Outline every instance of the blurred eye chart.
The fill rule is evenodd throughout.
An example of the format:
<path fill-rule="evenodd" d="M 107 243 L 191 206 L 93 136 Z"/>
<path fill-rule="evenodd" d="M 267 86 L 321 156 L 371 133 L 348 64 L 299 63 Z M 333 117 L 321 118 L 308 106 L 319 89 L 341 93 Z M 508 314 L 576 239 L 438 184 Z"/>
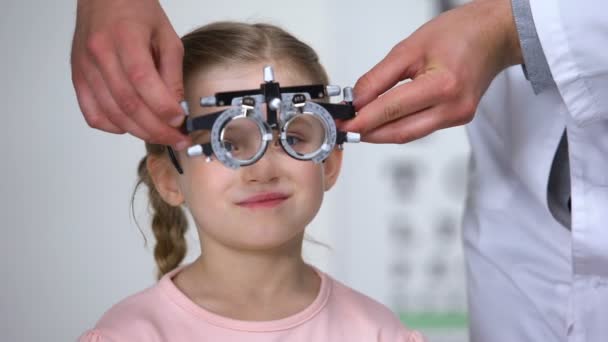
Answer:
<path fill-rule="evenodd" d="M 470 150 L 464 127 L 458 127 L 439 131 L 419 140 L 402 145 L 383 145 L 363 144 L 346 146 L 343 170 L 336 193 L 331 195 L 337 197 L 332 212 L 332 226 L 338 230 L 337 235 L 330 239 L 333 248 L 329 269 L 340 279 L 381 301 L 395 311 L 408 326 L 421 331 L 433 342 L 468 342 L 465 273 L 461 237 L 461 218 L 466 198 L 467 172 Z M 438 0 L 435 6 L 435 14 L 466 2 Z"/>

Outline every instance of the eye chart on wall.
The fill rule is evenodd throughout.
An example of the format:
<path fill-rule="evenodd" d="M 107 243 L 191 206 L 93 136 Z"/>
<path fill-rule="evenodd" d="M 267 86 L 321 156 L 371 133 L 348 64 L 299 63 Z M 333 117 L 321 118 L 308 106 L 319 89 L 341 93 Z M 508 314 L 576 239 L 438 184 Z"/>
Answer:
<path fill-rule="evenodd" d="M 461 240 L 461 217 L 466 194 L 466 172 L 469 152 L 463 128 L 454 128 L 437 132 L 421 140 L 400 146 L 382 146 L 364 145 L 349 148 L 353 156 L 345 160 L 343 184 L 339 190 L 340 204 L 335 205 L 334 228 L 340 232 L 331 239 L 332 250 L 330 269 L 339 279 L 381 301 L 399 314 L 404 323 L 410 327 L 423 331 L 434 342 L 467 342 L 467 327 L 465 274 Z"/>
<path fill-rule="evenodd" d="M 328 269 L 336 278 L 382 302 L 396 312 L 407 326 L 422 331 L 432 342 L 468 342 L 465 273 L 461 237 L 461 219 L 465 201 L 469 147 L 464 128 L 458 127 L 439 131 L 419 140 L 402 145 L 349 144 L 345 146 L 342 174 L 336 187 L 328 194 L 321 219 L 329 229 L 328 238 L 313 231 L 313 236 L 330 245 Z M 372 66 L 382 58 L 394 44 L 385 45 L 387 41 L 398 42 L 439 12 L 464 2 L 439 1 L 435 2 L 406 1 L 402 2 L 385 1 L 377 6 L 392 7 L 396 11 L 379 13 L 362 5 L 353 4 L 350 9 L 341 9 L 347 17 L 355 18 L 362 11 L 367 11 L 369 20 L 386 18 L 372 30 L 352 30 L 354 23 L 343 22 L 335 35 L 356 37 L 356 42 L 365 48 L 365 54 L 344 56 L 333 67 L 329 61 L 334 81 L 342 85 L 352 85 L 356 80 L 351 74 L 363 64 Z"/>

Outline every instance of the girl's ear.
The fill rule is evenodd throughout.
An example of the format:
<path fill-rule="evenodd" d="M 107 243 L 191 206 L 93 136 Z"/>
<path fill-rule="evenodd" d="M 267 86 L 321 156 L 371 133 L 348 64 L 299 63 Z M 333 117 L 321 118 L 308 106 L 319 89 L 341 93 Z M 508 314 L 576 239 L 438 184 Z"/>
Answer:
<path fill-rule="evenodd" d="M 184 197 L 177 180 L 177 173 L 166 156 L 162 156 L 148 155 L 146 162 L 147 169 L 155 187 L 163 200 L 172 206 L 180 206 L 184 201 Z"/>
<path fill-rule="evenodd" d="M 342 150 L 335 149 L 332 152 L 323 163 L 324 181 L 324 190 L 327 191 L 331 189 L 336 182 L 340 172 L 342 162 L 343 154 Z"/>

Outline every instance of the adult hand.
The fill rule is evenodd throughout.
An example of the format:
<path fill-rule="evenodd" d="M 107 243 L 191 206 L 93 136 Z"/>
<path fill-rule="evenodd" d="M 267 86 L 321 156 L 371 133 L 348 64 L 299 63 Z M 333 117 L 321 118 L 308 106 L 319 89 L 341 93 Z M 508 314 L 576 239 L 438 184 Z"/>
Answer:
<path fill-rule="evenodd" d="M 378 143 L 405 143 L 425 136 L 437 130 L 470 122 L 481 97 L 494 77 L 506 67 L 523 63 L 518 36 L 512 13 L 510 0 L 479 0 L 446 12 L 425 24 L 410 36 L 396 45 L 384 59 L 358 80 L 354 88 L 356 106 L 359 110 L 356 118 L 340 125 L 343 130 L 360 132 L 364 141 Z M 395 87 L 398 82 L 407 79 L 412 80 Z"/>
<path fill-rule="evenodd" d="M 184 96 L 182 73 L 183 46 L 157 0 L 78 0 L 77 16 L 71 56 L 72 78 L 81 110 L 89 126 L 108 132 L 122 134 L 126 132 L 149 142 L 171 145 L 180 150 L 189 145 L 190 140 L 176 129 L 183 121 L 185 116 L 179 102 Z"/>

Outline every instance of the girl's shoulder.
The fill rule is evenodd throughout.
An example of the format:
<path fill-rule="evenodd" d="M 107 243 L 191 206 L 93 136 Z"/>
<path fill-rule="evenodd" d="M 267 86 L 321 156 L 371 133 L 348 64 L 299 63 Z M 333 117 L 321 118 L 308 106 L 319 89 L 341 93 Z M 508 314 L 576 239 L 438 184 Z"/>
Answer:
<path fill-rule="evenodd" d="M 177 311 L 176 305 L 169 297 L 163 287 L 163 283 L 167 280 L 163 278 L 158 283 L 139 292 L 129 296 L 115 304 L 103 314 L 96 324 L 94 328 L 86 332 L 78 339 L 81 342 L 131 341 L 141 340 L 142 336 L 149 336 L 148 341 L 155 341 L 154 336 L 159 336 L 162 330 L 171 314 Z"/>
<path fill-rule="evenodd" d="M 331 289 L 330 304 L 349 309 L 348 312 L 352 315 L 362 316 L 366 318 L 383 321 L 396 319 L 396 316 L 389 308 L 378 301 L 358 291 L 327 275 L 326 275 L 331 281 L 332 287 Z"/>
<path fill-rule="evenodd" d="M 94 328 L 88 331 L 80 337 L 79 342 L 95 342 L 118 341 L 128 340 L 128 336 L 137 335 L 153 326 L 150 321 L 153 321 L 156 313 L 162 310 L 163 302 L 161 293 L 158 290 L 158 284 L 128 297 L 115 304 L 103 314 L 96 324 Z"/>
<path fill-rule="evenodd" d="M 162 297 L 162 293 L 159 289 L 159 285 L 157 284 L 127 297 L 115 304 L 108 310 L 104 314 L 101 318 L 98 324 L 104 324 L 113 325 L 118 323 L 123 324 L 123 322 L 127 321 L 131 322 L 141 320 L 142 316 L 150 317 L 148 313 L 160 311 L 165 303 Z"/>
<path fill-rule="evenodd" d="M 359 329 L 369 329 L 377 331 L 381 341 L 423 342 L 425 339 L 419 332 L 408 329 L 400 320 L 398 316 L 386 306 L 378 301 L 326 275 L 331 280 L 331 293 L 327 305 L 330 312 L 336 312 L 340 314 L 334 315 L 335 319 L 352 327 L 356 327 Z"/>

